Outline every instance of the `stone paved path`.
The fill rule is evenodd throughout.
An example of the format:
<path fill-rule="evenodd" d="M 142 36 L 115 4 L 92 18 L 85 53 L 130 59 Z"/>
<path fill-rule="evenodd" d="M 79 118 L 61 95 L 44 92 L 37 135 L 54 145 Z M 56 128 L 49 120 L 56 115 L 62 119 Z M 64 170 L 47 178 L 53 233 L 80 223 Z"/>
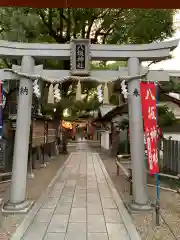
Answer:
<path fill-rule="evenodd" d="M 31 216 L 31 221 L 28 217 L 24 220 L 27 222 L 21 225 L 11 240 L 19 239 L 26 240 L 131 240 L 139 240 L 140 238 L 130 218 L 109 177 L 99 156 L 99 154 L 95 153 L 79 151 L 71 154 L 64 166 L 64 168 L 57 178 L 54 185 L 41 203 L 38 210 L 33 210 L 29 213 Z M 33 212 L 35 212 L 32 218 Z"/>

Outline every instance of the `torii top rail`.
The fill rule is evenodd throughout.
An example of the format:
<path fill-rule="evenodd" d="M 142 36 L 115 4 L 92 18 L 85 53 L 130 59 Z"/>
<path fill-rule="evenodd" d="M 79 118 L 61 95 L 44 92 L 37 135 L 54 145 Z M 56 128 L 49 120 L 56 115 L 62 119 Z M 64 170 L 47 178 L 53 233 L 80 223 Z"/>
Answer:
<path fill-rule="evenodd" d="M 130 58 L 137 58 L 141 61 L 147 61 L 164 60 L 169 54 L 173 50 L 177 47 L 179 40 L 174 40 L 161 43 L 156 43 L 136 45 L 135 44 L 125 45 L 104 45 L 90 44 L 89 54 L 91 60 L 127 60 Z M 89 81 L 87 80 L 102 82 L 110 82 L 120 80 L 124 80 L 128 81 L 137 78 L 142 78 L 147 76 L 148 81 L 154 78 L 151 76 L 155 76 L 159 79 L 159 75 L 160 76 L 167 81 L 167 74 L 162 75 L 163 73 L 159 71 L 149 72 L 149 70 L 141 70 L 140 74 L 132 76 L 128 76 L 127 70 L 123 71 L 123 69 L 120 71 L 92 71 L 91 76 L 83 77 L 70 76 L 70 72 L 65 70 L 56 71 L 44 70 L 37 74 L 33 72 L 32 74 L 28 74 L 21 72 L 16 69 L 11 69 L 7 70 L 3 70 L 3 72 L 1 75 L 2 79 L 14 79 L 10 73 L 8 76 L 8 72 L 14 73 L 19 77 L 25 77 L 33 79 L 31 80 L 40 79 L 52 83 L 61 83 L 70 79 L 73 80 L 81 79 L 81 81 Z M 30 43 L 21 43 L 4 41 L 0 40 L 0 56 L 11 58 L 12 57 L 17 59 L 26 56 L 31 56 L 31 57 L 44 59 L 54 58 L 62 60 L 67 60 L 71 58 L 71 44 L 52 44 Z M 57 73 L 52 77 L 52 72 Z M 50 74 L 51 76 L 45 77 Z"/>
<path fill-rule="evenodd" d="M 106 45 L 90 44 L 90 50 L 91 60 L 127 60 L 128 58 L 137 57 L 141 61 L 146 61 L 163 60 L 169 55 L 170 51 L 173 51 L 177 46 L 180 40 L 175 40 L 171 41 L 163 42 L 159 43 L 143 44 L 137 45 L 133 44 L 127 45 Z M 64 60 L 70 59 L 71 44 L 53 44 L 31 43 L 22 43 L 5 41 L 1 40 L 0 43 L 0 56 L 7 57 L 12 58 L 10 57 L 20 58 L 24 56 L 31 56 L 37 58 L 43 58 L 47 59 L 54 58 Z"/>

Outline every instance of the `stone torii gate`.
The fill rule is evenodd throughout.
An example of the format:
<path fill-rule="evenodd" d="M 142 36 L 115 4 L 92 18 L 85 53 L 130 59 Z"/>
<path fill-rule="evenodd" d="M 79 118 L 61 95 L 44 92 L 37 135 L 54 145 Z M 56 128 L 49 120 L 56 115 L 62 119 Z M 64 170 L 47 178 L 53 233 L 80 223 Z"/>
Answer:
<path fill-rule="evenodd" d="M 106 45 L 90 44 L 89 40 L 75 40 L 70 44 L 55 44 L 21 43 L 10 42 L 4 41 L 0 41 L 0 56 L 8 58 L 12 58 L 21 59 L 21 66 L 13 66 L 14 69 L 28 75 L 40 74 L 42 79 L 45 78 L 58 79 L 59 75 L 62 78 L 66 76 L 89 76 L 92 80 L 97 78 L 103 82 L 110 79 L 115 80 L 122 76 L 129 76 L 129 78 L 136 76 L 132 80 L 128 82 L 128 90 L 129 94 L 128 101 L 129 112 L 130 132 L 131 158 L 132 162 L 133 188 L 133 201 L 132 208 L 141 210 L 144 209 L 149 209 L 146 188 L 146 183 L 144 157 L 144 145 L 143 126 L 141 104 L 141 98 L 133 95 L 135 89 L 139 91 L 140 87 L 140 76 L 144 74 L 144 70 L 141 69 L 140 65 L 142 61 L 148 61 L 163 60 L 169 56 L 170 51 L 174 50 L 178 44 L 178 40 L 160 43 L 156 43 L 136 45 Z M 3 212 L 24 212 L 29 210 L 32 205 L 32 201 L 26 201 L 25 196 L 27 171 L 28 151 L 31 114 L 32 97 L 33 89 L 33 83 L 31 79 L 16 74 L 1 70 L 1 79 L 20 79 L 20 88 L 27 88 L 27 94 L 22 94 L 19 90 L 19 100 L 18 105 L 15 141 L 13 161 L 12 183 L 10 197 L 9 201 L 3 205 Z M 90 71 L 88 68 L 88 60 L 95 60 L 120 61 L 124 60 L 128 61 L 128 70 L 124 69 L 117 71 Z M 71 60 L 72 64 L 70 71 L 43 70 L 42 66 L 35 66 L 35 59 L 49 59 Z M 157 80 L 158 81 L 168 81 L 169 77 L 168 72 L 158 71 L 149 71 L 147 77 L 149 81 Z M 79 67 L 77 55 L 79 46 L 83 47 L 83 51 L 85 58 L 83 65 Z"/>

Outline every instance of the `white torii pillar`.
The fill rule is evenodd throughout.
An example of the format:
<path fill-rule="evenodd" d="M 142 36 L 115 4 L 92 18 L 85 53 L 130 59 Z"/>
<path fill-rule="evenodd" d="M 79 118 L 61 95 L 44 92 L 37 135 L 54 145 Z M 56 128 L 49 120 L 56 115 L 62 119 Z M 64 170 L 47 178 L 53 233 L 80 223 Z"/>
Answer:
<path fill-rule="evenodd" d="M 147 189 L 147 175 L 145 166 L 144 145 L 144 133 L 143 124 L 141 103 L 140 92 L 140 79 L 134 79 L 128 83 L 128 94 L 129 92 L 128 101 L 129 122 L 130 132 L 130 145 L 132 169 L 133 187 L 133 197 L 134 203 L 131 204 L 131 208 L 134 210 L 138 209 L 139 210 L 147 210 L 151 208 L 148 204 Z M 130 76 L 136 75 L 140 75 L 140 64 L 138 58 L 128 58 L 128 71 Z M 139 95 L 133 94 L 136 88 L 139 94 Z"/>
<path fill-rule="evenodd" d="M 12 176 L 10 197 L 9 201 L 4 204 L 2 211 L 8 213 L 21 212 L 25 212 L 29 210 L 33 203 L 34 202 L 30 200 L 26 200 L 26 186 L 27 172 L 28 160 L 29 138 L 30 134 L 31 114 L 32 103 L 33 87 L 33 83 L 31 79 L 25 78 L 20 78 L 19 95 L 17 114 L 16 126 L 15 141 L 14 149 L 13 162 Z M 34 58 L 30 56 L 23 56 L 21 64 L 21 70 L 23 73 L 32 74 L 34 73 L 34 69 L 40 70 L 42 65 L 35 67 Z"/>

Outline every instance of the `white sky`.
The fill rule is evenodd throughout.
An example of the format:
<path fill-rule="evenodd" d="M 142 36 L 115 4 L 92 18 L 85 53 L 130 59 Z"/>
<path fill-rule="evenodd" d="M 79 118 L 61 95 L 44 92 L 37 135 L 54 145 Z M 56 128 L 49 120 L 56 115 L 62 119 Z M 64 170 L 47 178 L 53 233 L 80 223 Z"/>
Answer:
<path fill-rule="evenodd" d="M 169 60 L 162 61 L 156 64 L 152 64 L 150 68 L 153 69 L 157 69 L 174 70 L 180 70 L 180 42 L 179 45 L 172 53 L 173 58 Z M 176 30 L 176 31 L 173 37 L 166 40 L 170 41 L 168 40 L 180 39 L 180 11 L 175 15 L 174 20 L 174 26 Z"/>

